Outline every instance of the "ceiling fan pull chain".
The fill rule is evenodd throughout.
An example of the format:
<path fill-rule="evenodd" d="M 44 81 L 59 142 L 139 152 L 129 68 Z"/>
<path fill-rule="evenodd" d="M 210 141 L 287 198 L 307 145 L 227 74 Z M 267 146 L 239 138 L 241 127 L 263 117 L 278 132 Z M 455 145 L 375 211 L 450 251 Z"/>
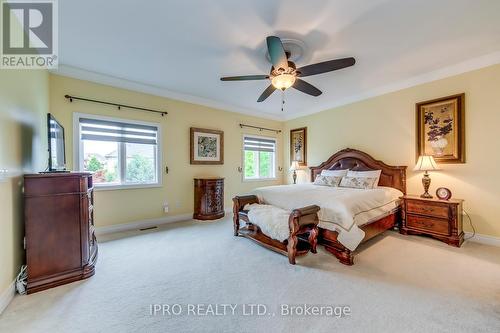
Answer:
<path fill-rule="evenodd" d="M 285 102 L 285 90 L 282 90 L 282 100 L 281 111 L 284 112 Z"/>

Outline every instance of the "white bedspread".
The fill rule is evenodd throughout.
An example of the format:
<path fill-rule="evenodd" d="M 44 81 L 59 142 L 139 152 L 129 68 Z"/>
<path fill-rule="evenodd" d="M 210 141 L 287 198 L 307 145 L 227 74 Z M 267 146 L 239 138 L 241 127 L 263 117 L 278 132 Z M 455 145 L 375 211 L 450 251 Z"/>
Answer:
<path fill-rule="evenodd" d="M 391 213 L 399 204 L 399 197 L 404 194 L 396 189 L 388 187 L 380 187 L 369 190 L 322 186 L 315 185 L 311 184 L 283 185 L 257 188 L 253 192 L 263 204 L 272 205 L 290 212 L 294 209 L 317 204 L 320 208 L 318 215 L 320 222 L 319 227 L 339 232 L 338 241 L 349 249 L 354 250 L 364 238 L 364 232 L 358 227 Z"/>

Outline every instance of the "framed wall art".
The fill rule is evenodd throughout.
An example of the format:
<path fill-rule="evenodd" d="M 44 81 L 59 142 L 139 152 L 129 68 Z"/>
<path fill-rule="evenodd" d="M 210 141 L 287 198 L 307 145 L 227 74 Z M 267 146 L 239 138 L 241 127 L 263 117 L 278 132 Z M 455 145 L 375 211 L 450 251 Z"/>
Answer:
<path fill-rule="evenodd" d="M 297 161 L 300 166 L 307 166 L 307 127 L 298 128 L 290 130 L 290 162 Z"/>
<path fill-rule="evenodd" d="M 437 163 L 465 163 L 465 93 L 418 103 L 416 104 L 417 144 L 417 149 L 416 156 L 427 155 L 432 155 Z"/>
<path fill-rule="evenodd" d="M 224 163 L 224 135 L 223 131 L 190 127 L 190 164 L 203 164 L 207 165 L 222 164 Z"/>

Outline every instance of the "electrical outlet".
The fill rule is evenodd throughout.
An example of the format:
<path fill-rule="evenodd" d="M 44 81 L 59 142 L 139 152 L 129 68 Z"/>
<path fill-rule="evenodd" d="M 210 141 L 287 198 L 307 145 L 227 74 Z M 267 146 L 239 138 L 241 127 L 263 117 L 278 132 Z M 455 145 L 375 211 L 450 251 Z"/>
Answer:
<path fill-rule="evenodd" d="M 163 205 L 163 209 L 164 213 L 168 213 L 169 211 L 169 206 L 168 202 L 164 202 Z"/>

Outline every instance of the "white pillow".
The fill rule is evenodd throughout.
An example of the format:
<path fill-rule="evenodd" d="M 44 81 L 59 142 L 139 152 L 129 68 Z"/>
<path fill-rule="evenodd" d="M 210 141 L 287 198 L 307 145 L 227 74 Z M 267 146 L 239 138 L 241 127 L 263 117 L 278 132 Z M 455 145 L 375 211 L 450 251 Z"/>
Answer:
<path fill-rule="evenodd" d="M 341 181 L 342 177 L 336 176 L 331 176 L 317 175 L 315 181 L 314 180 L 314 185 L 327 186 L 334 187 L 338 187 Z"/>
<path fill-rule="evenodd" d="M 361 171 L 353 171 L 349 170 L 346 175 L 347 177 L 362 178 L 376 178 L 376 180 L 374 184 L 374 188 L 378 187 L 379 179 L 380 181 L 381 170 Z"/>
<path fill-rule="evenodd" d="M 321 175 L 324 176 L 345 177 L 348 173 L 348 169 L 342 169 L 340 170 L 322 170 Z"/>
<path fill-rule="evenodd" d="M 343 177 L 341 181 L 339 186 L 342 187 L 361 189 L 371 189 L 376 188 L 375 182 L 377 178 L 373 177 L 349 177 L 345 176 L 347 177 Z"/>

